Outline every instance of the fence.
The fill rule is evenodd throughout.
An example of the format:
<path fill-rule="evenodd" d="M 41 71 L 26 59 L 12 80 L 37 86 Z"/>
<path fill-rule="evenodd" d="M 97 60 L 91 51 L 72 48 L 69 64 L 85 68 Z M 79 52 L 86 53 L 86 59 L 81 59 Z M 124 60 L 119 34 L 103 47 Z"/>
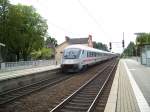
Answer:
<path fill-rule="evenodd" d="M 56 60 L 39 60 L 35 61 L 25 61 L 13 62 L 9 62 L 1 63 L 0 72 L 7 71 L 15 70 L 22 69 L 30 68 L 37 67 L 45 66 L 56 65 L 56 63 L 57 65 Z"/>

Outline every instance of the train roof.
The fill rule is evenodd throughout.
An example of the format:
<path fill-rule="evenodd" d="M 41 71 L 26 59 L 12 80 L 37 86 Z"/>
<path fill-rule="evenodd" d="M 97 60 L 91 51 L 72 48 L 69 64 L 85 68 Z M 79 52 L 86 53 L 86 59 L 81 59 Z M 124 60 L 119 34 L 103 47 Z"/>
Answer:
<path fill-rule="evenodd" d="M 77 44 L 75 45 L 70 45 L 65 48 L 65 49 L 74 48 L 78 48 L 83 50 L 87 50 L 97 52 L 105 53 L 112 54 L 116 54 L 114 53 L 113 53 L 101 50 L 89 47 L 84 45 Z"/>

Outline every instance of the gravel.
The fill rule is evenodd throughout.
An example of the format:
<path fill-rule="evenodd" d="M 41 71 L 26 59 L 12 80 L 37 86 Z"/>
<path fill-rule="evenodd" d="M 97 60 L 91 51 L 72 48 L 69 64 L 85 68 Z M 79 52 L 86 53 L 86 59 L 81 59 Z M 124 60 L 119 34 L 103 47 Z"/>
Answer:
<path fill-rule="evenodd" d="M 83 73 L 80 73 L 74 74 L 74 76 L 52 87 L 48 87 L 44 89 L 43 90 L 29 95 L 22 98 L 18 100 L 13 102 L 13 103 L 5 105 L 6 106 L 2 108 L 1 107 L 0 112 L 48 112 L 53 108 L 59 103 L 72 93 L 77 89 L 89 79 L 95 74 L 99 67 L 97 66 L 94 67 Z"/>

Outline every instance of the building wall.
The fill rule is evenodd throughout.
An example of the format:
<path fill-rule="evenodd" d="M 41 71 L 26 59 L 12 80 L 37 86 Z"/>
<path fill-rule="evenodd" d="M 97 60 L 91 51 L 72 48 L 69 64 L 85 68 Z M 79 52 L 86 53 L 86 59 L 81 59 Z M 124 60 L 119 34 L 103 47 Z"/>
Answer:
<path fill-rule="evenodd" d="M 57 47 L 56 46 L 55 58 L 58 64 L 61 62 L 61 59 L 64 48 L 68 46 L 69 44 L 66 42 L 63 43 Z"/>
<path fill-rule="evenodd" d="M 88 39 L 89 37 L 88 42 L 88 46 L 93 48 L 93 44 L 92 37 L 90 34 L 89 36 Z"/>
<path fill-rule="evenodd" d="M 69 39 L 70 38 L 66 36 L 65 38 L 65 42 L 64 42 L 56 47 L 55 52 L 55 59 L 59 65 L 60 61 L 61 63 L 61 59 L 64 48 L 70 45 L 68 41 Z M 93 47 L 92 37 L 90 34 L 89 37 L 87 38 L 89 38 L 87 42 L 85 44 L 81 44 L 83 45 L 91 47 Z"/>

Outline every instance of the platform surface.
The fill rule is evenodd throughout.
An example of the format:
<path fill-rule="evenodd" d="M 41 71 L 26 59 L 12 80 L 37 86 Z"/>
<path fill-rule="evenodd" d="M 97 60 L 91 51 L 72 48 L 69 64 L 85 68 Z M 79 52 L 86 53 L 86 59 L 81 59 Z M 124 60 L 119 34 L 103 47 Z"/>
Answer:
<path fill-rule="evenodd" d="M 108 100 L 105 110 L 105 112 L 150 112 L 150 72 L 150 67 L 147 67 L 142 65 L 138 62 L 136 60 L 128 59 L 121 59 L 118 65 L 118 66 L 113 84 L 111 90 Z"/>
<path fill-rule="evenodd" d="M 0 81 L 9 79 L 19 77 L 26 75 L 30 75 L 30 74 L 42 72 L 51 70 L 55 69 L 60 68 L 60 65 L 51 65 L 49 66 L 45 66 L 41 67 L 31 68 L 19 70 L 17 70 L 5 72 L 0 73 Z"/>
<path fill-rule="evenodd" d="M 150 105 L 150 67 L 148 67 L 141 65 L 135 61 L 131 60 L 126 60 L 127 65 L 136 82 L 141 90 L 143 94 L 149 105 Z"/>

